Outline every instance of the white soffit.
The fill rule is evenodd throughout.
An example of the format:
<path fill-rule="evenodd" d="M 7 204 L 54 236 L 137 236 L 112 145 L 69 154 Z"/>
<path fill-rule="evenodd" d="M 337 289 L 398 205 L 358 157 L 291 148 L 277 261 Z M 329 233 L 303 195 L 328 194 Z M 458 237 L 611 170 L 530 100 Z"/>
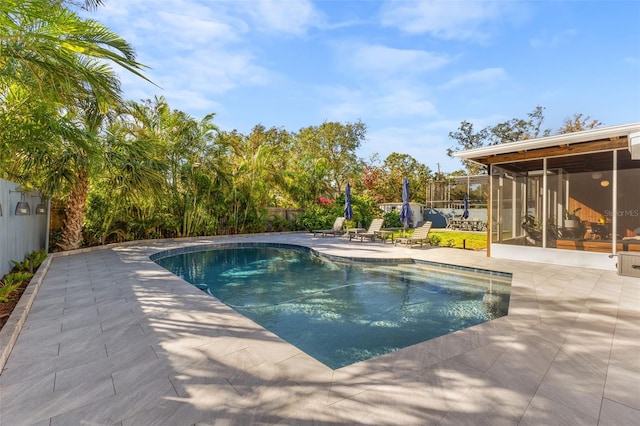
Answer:
<path fill-rule="evenodd" d="M 525 151 L 584 142 L 636 135 L 640 138 L 640 122 L 622 125 L 606 127 L 577 132 L 565 133 L 541 138 L 518 141 L 457 152 L 454 154 L 457 158 L 469 160 L 491 156 Z M 640 157 L 640 145 L 637 150 Z M 640 140 L 635 143 L 640 144 Z"/>
<path fill-rule="evenodd" d="M 628 135 L 629 145 L 629 150 L 631 154 L 632 159 L 635 160 L 640 160 L 640 132 L 636 132 Z"/>

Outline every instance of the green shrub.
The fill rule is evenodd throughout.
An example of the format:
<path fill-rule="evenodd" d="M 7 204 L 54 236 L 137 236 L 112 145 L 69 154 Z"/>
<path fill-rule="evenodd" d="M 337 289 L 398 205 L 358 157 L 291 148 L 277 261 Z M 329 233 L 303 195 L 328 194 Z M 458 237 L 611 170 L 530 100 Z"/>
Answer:
<path fill-rule="evenodd" d="M 16 282 L 20 284 L 31 279 L 34 275 L 33 273 L 27 272 L 17 272 L 6 275 L 3 280 L 3 281 L 12 283 Z"/>
<path fill-rule="evenodd" d="M 28 280 L 33 277 L 33 274 L 29 272 L 19 272 L 15 273 L 12 273 L 5 276 L 0 284 L 0 302 L 5 303 L 9 302 L 8 295 L 19 288 L 22 283 Z"/>
<path fill-rule="evenodd" d="M 14 265 L 14 269 L 18 271 L 30 271 L 31 269 L 31 264 L 30 260 L 27 258 L 21 262 L 16 261 L 11 259 L 11 263 Z"/>
<path fill-rule="evenodd" d="M 291 231 L 295 229 L 295 224 L 292 222 L 282 218 L 276 215 L 271 215 L 267 223 L 267 232 L 276 232 Z"/>
<path fill-rule="evenodd" d="M 345 198 L 343 193 L 333 202 L 319 202 L 310 206 L 302 213 L 297 216 L 295 222 L 297 229 L 304 229 L 310 231 L 316 229 L 330 229 L 337 217 L 344 215 L 344 208 Z M 368 197 L 352 195 L 352 200 L 353 218 L 345 223 L 347 227 L 354 227 L 359 225 L 362 227 L 368 227 L 373 219 L 377 217 L 381 217 L 381 212 L 374 200 Z"/>
<path fill-rule="evenodd" d="M 391 211 L 391 212 L 385 214 L 384 217 L 384 226 L 387 228 L 397 228 L 402 227 L 402 221 L 401 223 L 399 212 L 395 211 Z"/>
<path fill-rule="evenodd" d="M 8 303 L 9 301 L 8 297 L 7 296 L 14 291 L 19 287 L 20 283 L 12 284 L 8 284 L 0 283 L 0 303 Z"/>
<path fill-rule="evenodd" d="M 31 279 L 34 275 L 33 271 L 35 270 L 43 263 L 47 256 L 47 253 L 45 249 L 32 252 L 21 262 L 11 260 L 16 271 L 6 275 L 0 282 L 0 303 L 6 303 L 10 301 L 7 296 L 16 290 L 25 282 Z"/>
<path fill-rule="evenodd" d="M 327 206 L 318 204 L 314 204 L 308 208 L 303 212 L 296 216 L 295 225 L 300 229 L 304 229 L 310 231 L 316 229 L 327 229 L 332 226 L 337 216 L 340 216 L 343 212 L 337 213 L 335 206 Z"/>
<path fill-rule="evenodd" d="M 47 251 L 43 249 L 39 251 L 34 251 L 28 255 L 28 259 L 30 259 L 33 270 L 31 272 L 36 269 L 43 263 L 47 256 Z"/>
<path fill-rule="evenodd" d="M 17 271 L 31 272 L 32 273 L 40 266 L 47 256 L 47 252 L 43 248 L 43 250 L 31 252 L 22 262 L 20 262 L 13 260 L 11 261 Z"/>

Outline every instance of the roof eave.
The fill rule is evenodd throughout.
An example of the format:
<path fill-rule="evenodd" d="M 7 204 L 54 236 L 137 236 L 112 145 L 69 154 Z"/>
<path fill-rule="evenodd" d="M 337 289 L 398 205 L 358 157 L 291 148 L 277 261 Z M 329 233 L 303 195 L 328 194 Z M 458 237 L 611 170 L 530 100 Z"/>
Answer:
<path fill-rule="evenodd" d="M 534 150 L 556 146 L 567 145 L 592 141 L 622 137 L 626 137 L 631 133 L 640 131 L 640 122 L 622 125 L 606 127 L 577 132 L 561 134 L 540 138 L 519 141 L 462 151 L 454 153 L 454 156 L 461 159 L 483 164 L 482 159 L 496 155 Z"/>

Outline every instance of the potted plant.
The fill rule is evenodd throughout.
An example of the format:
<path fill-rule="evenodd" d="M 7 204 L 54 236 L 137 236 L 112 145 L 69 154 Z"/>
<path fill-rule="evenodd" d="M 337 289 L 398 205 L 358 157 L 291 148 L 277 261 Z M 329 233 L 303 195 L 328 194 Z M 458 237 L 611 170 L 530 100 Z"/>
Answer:
<path fill-rule="evenodd" d="M 565 213 L 564 228 L 569 232 L 568 236 L 575 238 L 582 238 L 585 232 L 586 232 L 586 228 L 584 224 L 581 220 L 577 213 L 581 208 L 579 207 L 570 212 L 568 209 Z"/>
<path fill-rule="evenodd" d="M 542 224 L 537 220 L 535 216 L 528 214 L 523 219 L 522 227 L 526 234 L 526 242 L 531 245 L 541 245 L 542 239 Z"/>
<path fill-rule="evenodd" d="M 567 210 L 565 213 L 565 217 L 564 226 L 565 228 L 574 230 L 579 228 L 581 221 L 579 217 L 576 213 L 580 210 L 581 210 L 581 207 L 578 207 L 571 212 Z"/>

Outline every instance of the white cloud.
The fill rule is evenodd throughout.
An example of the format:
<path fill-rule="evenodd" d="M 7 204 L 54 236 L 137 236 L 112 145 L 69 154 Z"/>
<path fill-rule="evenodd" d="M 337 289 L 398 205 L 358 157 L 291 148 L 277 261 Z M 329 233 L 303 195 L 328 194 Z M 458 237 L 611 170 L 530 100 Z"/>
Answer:
<path fill-rule="evenodd" d="M 182 101 L 188 97 L 195 100 L 188 105 L 216 105 L 203 100 L 237 88 L 265 84 L 273 78 L 273 73 L 258 65 L 249 40 L 249 26 L 238 14 L 237 2 L 201 2 L 181 0 L 164 0 L 160 5 L 144 1 L 111 0 L 96 11 L 97 18 L 122 36 L 144 54 L 138 60 L 151 68 L 145 74 L 163 89 L 160 93 L 169 100 L 175 99 L 181 101 L 176 107 L 184 108 Z M 123 81 L 123 87 L 128 87 L 127 82 Z"/>
<path fill-rule="evenodd" d="M 158 20 L 155 22 L 154 29 L 157 33 L 156 40 L 160 39 L 177 47 L 186 48 L 192 46 L 205 45 L 209 43 L 224 44 L 240 40 L 240 33 L 246 32 L 246 25 L 238 20 L 233 20 L 229 19 L 230 22 L 217 21 L 209 17 L 180 12 L 170 11 L 158 11 L 157 16 Z"/>
<path fill-rule="evenodd" d="M 441 172 L 451 172 L 462 168 L 459 160 L 450 158 L 446 154 L 446 149 L 453 146 L 453 141 L 448 139 L 440 127 L 439 122 L 410 127 L 388 126 L 373 128 L 368 131 L 366 144 L 361 148 L 359 153 L 361 157 L 367 158 L 374 153 L 382 153 L 380 160 L 384 160 L 390 153 L 395 152 L 409 155 L 419 162 L 428 166 L 435 172 L 439 164 Z"/>
<path fill-rule="evenodd" d="M 419 117 L 433 117 L 437 112 L 433 103 L 421 96 L 418 91 L 407 89 L 402 89 L 391 92 L 372 100 L 373 113 L 379 117 L 393 118 L 410 116 Z"/>
<path fill-rule="evenodd" d="M 424 96 L 420 91 L 406 87 L 386 87 L 373 90 L 353 90 L 341 87 L 327 88 L 322 89 L 327 99 L 325 105 L 324 114 L 333 120 L 341 120 L 354 121 L 361 117 L 367 117 L 371 120 L 388 120 L 401 121 L 408 118 L 423 117 L 433 117 L 437 115 L 437 110 L 433 102 Z"/>
<path fill-rule="evenodd" d="M 253 63 L 252 58 L 245 54 L 235 52 L 231 53 L 221 50 L 215 52 L 205 51 L 195 51 L 185 56 L 168 58 L 157 66 L 157 71 L 152 74 L 152 79 L 163 88 L 162 94 L 169 100 L 180 100 L 184 99 L 183 93 L 200 94 L 194 97 L 195 101 L 186 103 L 191 107 L 202 104 L 215 105 L 211 102 L 205 102 L 199 99 L 214 99 L 222 94 L 239 87 L 258 86 L 264 85 L 274 77 L 269 71 Z M 181 102 L 175 107 L 184 108 L 185 103 Z M 192 107 L 184 111 L 192 111 Z"/>
<path fill-rule="evenodd" d="M 126 98 L 138 100 L 163 95 L 172 107 L 197 116 L 216 111 L 216 122 L 248 133 L 257 122 L 295 130 L 327 120 L 349 122 L 361 120 L 367 125 L 369 140 L 362 149 L 377 151 L 385 158 L 392 151 L 407 153 L 432 168 L 440 162 L 446 172 L 460 168 L 459 161 L 446 158 L 446 149 L 454 144 L 447 137 L 464 119 L 473 122 L 476 130 L 527 113 L 537 104 L 546 105 L 550 122 L 554 119 L 550 111 L 559 110 L 557 121 L 578 108 L 608 122 L 633 121 L 634 90 L 618 90 L 620 101 L 602 108 L 604 98 L 617 87 L 637 88 L 638 57 L 620 33 L 598 26 L 599 17 L 586 15 L 583 7 L 573 2 L 455 1 L 403 1 L 375 2 L 220 0 L 107 0 L 104 7 L 85 15 L 102 22 L 130 43 L 139 53 L 139 61 L 153 68 L 146 73 L 162 90 L 126 72 L 119 72 Z M 589 43 L 612 64 L 618 64 L 616 79 L 606 79 L 584 95 L 585 79 L 599 78 L 599 73 L 582 73 L 589 63 L 582 54 L 585 41 L 574 35 L 589 33 Z M 539 55 L 507 55 L 513 48 L 522 53 L 531 48 L 561 45 L 569 41 L 577 47 L 563 51 L 565 71 L 559 75 L 553 61 L 541 61 Z M 559 10 L 569 17 L 576 34 L 567 29 L 566 19 L 560 19 Z M 528 12 L 536 13 L 536 21 L 521 25 Z M 493 47 L 478 48 L 478 42 L 490 40 Z M 637 29 L 627 22 L 625 28 Z"/>
<path fill-rule="evenodd" d="M 529 43 L 532 48 L 543 49 L 551 48 L 555 48 L 561 46 L 565 46 L 569 44 L 578 36 L 578 32 L 574 29 L 567 29 L 558 33 L 548 34 L 542 34 L 530 39 Z"/>
<path fill-rule="evenodd" d="M 244 1 L 235 3 L 239 6 L 251 17 L 256 27 L 266 32 L 272 32 L 293 35 L 305 34 L 310 27 L 320 26 L 324 20 L 322 15 L 309 0 L 291 0 L 287 1 L 275 0 L 255 0 L 248 2 Z"/>
<path fill-rule="evenodd" d="M 400 49 L 392 48 L 380 45 L 359 45 L 353 47 L 353 50 L 347 48 L 345 51 L 346 58 L 350 58 L 353 67 L 357 69 L 385 74 L 394 74 L 401 73 L 405 75 L 420 73 L 433 70 L 440 68 L 450 62 L 450 58 L 446 56 L 433 54 L 429 52 L 418 50 Z"/>
<path fill-rule="evenodd" d="M 115 25 L 118 29 L 118 33 L 130 42 L 136 45 L 143 43 L 156 42 L 161 39 L 163 43 L 181 44 L 187 41 L 190 45 L 214 40 L 227 41 L 237 39 L 236 33 L 245 33 L 248 27 L 241 19 L 235 18 L 227 12 L 224 3 L 214 2 L 201 4 L 195 1 L 173 0 L 165 0 L 159 3 L 151 3 L 147 1 L 131 0 L 108 0 L 105 5 L 87 16 L 106 23 L 108 27 Z M 127 33 L 138 37 L 127 37 Z"/>
<path fill-rule="evenodd" d="M 393 27 L 410 34 L 427 34 L 444 39 L 470 39 L 485 40 L 489 35 L 488 23 L 517 19 L 517 13 L 514 15 L 520 6 L 510 2 L 466 1 L 450 0 L 446 1 L 432 0 L 420 0 L 416 1 L 389 1 L 381 8 L 381 21 L 383 26 Z"/>
<path fill-rule="evenodd" d="M 223 109 L 221 105 L 199 89 L 191 90 L 182 90 L 178 89 L 173 91 L 169 95 L 171 99 L 169 103 L 170 105 L 175 104 L 181 105 L 179 109 L 186 112 L 191 111 L 205 111 L 214 112 Z"/>
<path fill-rule="evenodd" d="M 483 70 L 469 72 L 463 75 L 454 78 L 439 86 L 440 89 L 451 89 L 463 85 L 474 85 L 493 86 L 506 79 L 507 75 L 503 68 L 488 68 Z"/>

